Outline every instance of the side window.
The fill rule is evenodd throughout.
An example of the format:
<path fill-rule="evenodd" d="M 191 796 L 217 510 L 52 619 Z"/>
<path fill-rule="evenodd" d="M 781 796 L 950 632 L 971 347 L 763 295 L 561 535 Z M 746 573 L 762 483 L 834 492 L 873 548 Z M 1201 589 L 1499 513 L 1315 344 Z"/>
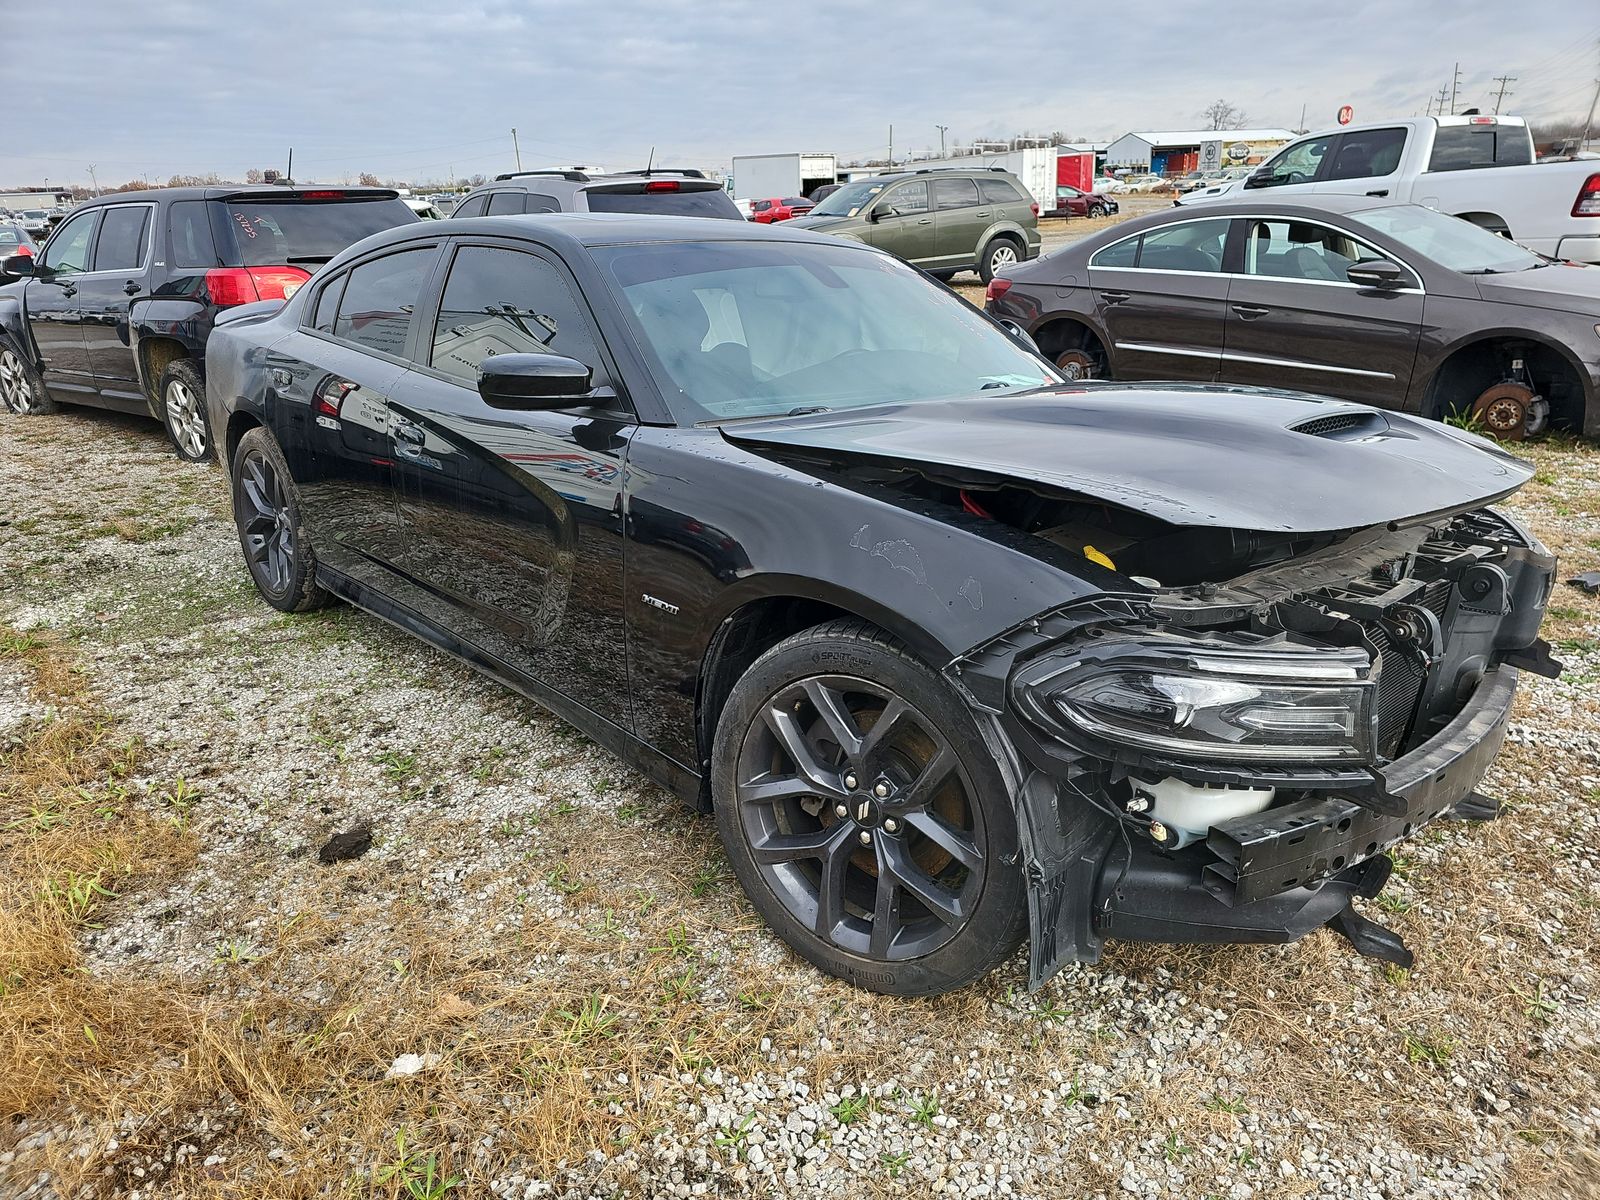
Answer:
<path fill-rule="evenodd" d="M 1336 135 L 1327 135 L 1291 144 L 1250 175 L 1244 184 L 1248 189 L 1306 183 L 1314 180 Z"/>
<path fill-rule="evenodd" d="M 475 387 L 478 365 L 488 356 L 505 353 L 538 353 L 562 355 L 582 361 L 593 369 L 596 387 L 606 380 L 591 323 L 560 273 L 546 260 L 525 252 L 495 247 L 467 246 L 457 252 L 446 284 L 432 340 L 431 363 L 434 369 Z"/>
<path fill-rule="evenodd" d="M 1019 202 L 1025 199 L 1008 180 L 997 178 L 986 178 L 978 181 L 978 185 L 982 204 L 1006 204 Z"/>
<path fill-rule="evenodd" d="M 436 247 L 429 246 L 393 254 L 362 264 L 349 272 L 333 328 L 333 336 L 369 349 L 398 357 L 404 356 L 415 308 L 436 254 Z"/>
<path fill-rule="evenodd" d="M 110 206 L 104 213 L 99 231 L 94 259 L 94 270 L 99 271 L 117 270 L 134 271 L 142 269 L 145 264 L 148 226 L 150 222 L 151 206 L 141 205 Z"/>
<path fill-rule="evenodd" d="M 1532 141 L 1525 126 L 1477 125 L 1440 126 L 1436 131 L 1428 169 L 1432 171 L 1447 171 L 1511 165 L 1524 165 L 1533 162 Z"/>
<path fill-rule="evenodd" d="M 171 204 L 168 214 L 168 233 L 170 245 L 170 265 L 176 269 L 191 268 L 206 269 L 222 265 L 216 251 L 210 223 L 208 205 L 206 201 L 181 201 Z"/>
<path fill-rule="evenodd" d="M 1364 131 L 1342 135 L 1326 179 L 1335 180 L 1382 177 L 1394 173 L 1398 168 L 1407 133 L 1403 128 Z"/>
<path fill-rule="evenodd" d="M 753 203 L 752 207 L 753 211 L 762 212 L 769 210 L 772 206 L 771 200 L 758 200 Z"/>
<path fill-rule="evenodd" d="M 1277 220 L 1253 222 L 1246 239 L 1245 268 L 1247 274 L 1303 281 L 1347 283 L 1347 270 L 1357 262 L 1386 257 L 1382 253 L 1337 230 L 1309 222 Z"/>
<path fill-rule="evenodd" d="M 517 191 L 501 191 L 490 193 L 487 211 L 487 215 L 497 215 L 520 214 L 524 211 L 524 194 Z"/>
<path fill-rule="evenodd" d="M 345 284 L 346 276 L 341 275 L 323 287 L 317 299 L 312 325 L 315 330 L 329 334 L 333 334 L 338 306 Z"/>
<path fill-rule="evenodd" d="M 468 198 L 456 207 L 451 215 L 455 217 L 476 217 L 485 215 L 488 199 L 488 194 L 480 194 Z"/>
<path fill-rule="evenodd" d="M 1204 273 L 1221 271 L 1223 251 L 1230 223 L 1229 219 L 1214 219 L 1179 224 L 1147 232 L 1144 236 L 1138 259 L 1138 268 Z"/>
<path fill-rule="evenodd" d="M 525 198 L 525 202 L 523 210 L 526 213 L 552 213 L 561 211 L 560 203 L 554 197 L 542 194 L 528 193 Z"/>
<path fill-rule="evenodd" d="M 973 179 L 948 179 L 942 178 L 934 181 L 934 196 L 938 210 L 947 210 L 974 207 L 979 203 L 978 187 Z"/>
<path fill-rule="evenodd" d="M 100 210 L 96 209 L 76 215 L 60 226 L 40 256 L 44 266 L 56 274 L 71 274 L 83 272 L 88 268 L 92 238 Z"/>
<path fill-rule="evenodd" d="M 1112 244 L 1096 252 L 1088 263 L 1092 267 L 1120 267 L 1133 268 L 1137 262 L 1140 238 L 1136 236 Z"/>
<path fill-rule="evenodd" d="M 911 215 L 929 212 L 929 198 L 927 182 L 918 180 L 901 184 L 890 190 L 882 203 L 888 205 L 896 215 Z"/>

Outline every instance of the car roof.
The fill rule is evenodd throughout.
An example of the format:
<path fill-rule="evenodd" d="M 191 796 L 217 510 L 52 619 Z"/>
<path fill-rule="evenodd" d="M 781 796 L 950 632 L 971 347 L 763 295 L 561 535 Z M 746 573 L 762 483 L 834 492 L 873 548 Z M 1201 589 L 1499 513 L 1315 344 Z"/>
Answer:
<path fill-rule="evenodd" d="M 300 195 L 312 191 L 338 192 L 349 196 L 395 198 L 399 194 L 392 189 L 364 187 L 346 187 L 335 184 L 300 183 L 293 185 L 268 184 L 254 185 L 227 185 L 192 187 L 156 188 L 109 193 L 83 201 L 74 211 L 87 207 L 119 203 L 139 202 L 226 199 L 249 200 Z"/>

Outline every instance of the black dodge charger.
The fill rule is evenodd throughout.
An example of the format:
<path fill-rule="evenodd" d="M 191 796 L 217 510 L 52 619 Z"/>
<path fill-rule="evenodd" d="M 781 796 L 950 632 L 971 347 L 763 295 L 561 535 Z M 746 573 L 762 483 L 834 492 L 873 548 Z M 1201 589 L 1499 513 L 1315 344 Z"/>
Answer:
<path fill-rule="evenodd" d="M 1499 808 L 1474 792 L 1502 739 L 1520 669 L 1558 670 L 1537 634 L 1555 563 L 1533 537 L 1491 506 L 1527 481 L 1529 466 L 1469 433 L 1353 404 L 1256 389 L 1070 384 L 1016 335 L 888 254 L 801 231 L 679 218 L 565 214 L 432 222 L 375 235 L 340 255 L 293 297 L 225 315 L 207 350 L 209 407 L 231 477 L 239 534 L 253 579 L 270 605 L 297 612 L 341 598 L 367 608 L 539 701 L 690 802 L 710 809 L 747 895 L 791 947 L 824 970 L 886 993 L 931 994 L 972 982 L 1029 939 L 1035 985 L 1066 961 L 1095 961 L 1106 938 L 1282 942 L 1329 924 L 1366 952 L 1406 961 L 1404 944 L 1351 907 L 1385 885 L 1388 847 L 1439 817 L 1489 817 Z"/>

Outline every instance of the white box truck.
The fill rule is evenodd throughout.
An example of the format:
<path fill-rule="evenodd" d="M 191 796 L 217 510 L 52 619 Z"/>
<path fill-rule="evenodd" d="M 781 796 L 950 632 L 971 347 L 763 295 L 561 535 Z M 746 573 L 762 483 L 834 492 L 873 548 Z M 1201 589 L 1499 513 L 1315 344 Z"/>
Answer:
<path fill-rule="evenodd" d="M 736 200 L 749 200 L 806 196 L 821 186 L 839 181 L 836 155 L 813 153 L 788 153 L 736 156 L 732 159 L 731 190 Z"/>

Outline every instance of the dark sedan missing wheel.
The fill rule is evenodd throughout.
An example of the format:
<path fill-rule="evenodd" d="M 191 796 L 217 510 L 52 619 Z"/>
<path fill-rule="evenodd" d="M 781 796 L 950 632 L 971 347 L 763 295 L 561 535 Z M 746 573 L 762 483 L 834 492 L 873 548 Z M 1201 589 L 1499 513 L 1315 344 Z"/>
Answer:
<path fill-rule="evenodd" d="M 1476 422 L 1502 440 L 1519 440 L 1548 426 L 1590 435 L 1600 434 L 1600 269 L 1549 260 L 1456 217 L 1379 198 L 1317 195 L 1303 203 L 1239 200 L 1175 209 L 1125 223 L 1031 263 L 1012 266 L 988 286 L 988 310 L 1023 327 L 1072 378 L 1161 379 L 1291 387 L 1439 419 L 1449 417 Z"/>
<path fill-rule="evenodd" d="M 1529 479 L 1530 467 L 1470 433 L 1353 404 L 1247 389 L 1073 385 L 989 318 L 887 253 L 798 230 L 678 218 L 569 214 L 435 222 L 375 235 L 340 255 L 291 299 L 225 314 L 207 350 L 208 392 L 249 571 L 268 604 L 297 612 L 341 598 L 367 608 L 538 701 L 714 817 L 736 875 L 754 905 L 790 947 L 825 971 L 885 993 L 937 994 L 980 978 L 1029 938 L 1035 986 L 1068 961 L 1095 962 L 1106 939 L 1283 942 L 1329 924 L 1366 952 L 1404 961 L 1406 947 L 1351 906 L 1384 887 L 1390 847 L 1439 817 L 1495 815 L 1475 790 L 1502 740 L 1520 670 L 1558 671 L 1538 633 L 1555 561 L 1523 528 L 1490 506 Z"/>

